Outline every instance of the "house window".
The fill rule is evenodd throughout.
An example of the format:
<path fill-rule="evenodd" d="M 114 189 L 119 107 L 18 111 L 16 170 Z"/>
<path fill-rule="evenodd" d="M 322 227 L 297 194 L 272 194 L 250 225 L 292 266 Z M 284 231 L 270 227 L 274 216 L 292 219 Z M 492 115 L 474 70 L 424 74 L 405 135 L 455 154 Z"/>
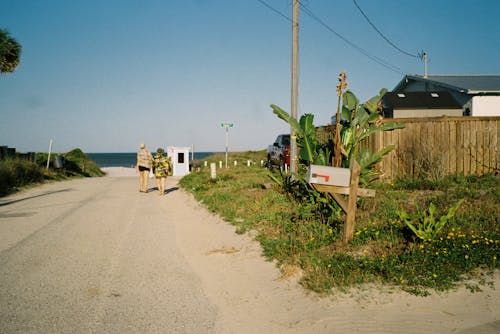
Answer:
<path fill-rule="evenodd" d="M 177 162 L 181 164 L 184 163 L 184 154 L 183 152 L 179 152 L 177 156 Z"/>
<path fill-rule="evenodd" d="M 400 98 L 405 98 L 406 96 L 406 95 L 402 93 L 398 93 L 397 96 Z"/>
<path fill-rule="evenodd" d="M 437 93 L 431 93 L 431 96 L 434 98 L 438 98 L 439 96 L 439 94 Z"/>

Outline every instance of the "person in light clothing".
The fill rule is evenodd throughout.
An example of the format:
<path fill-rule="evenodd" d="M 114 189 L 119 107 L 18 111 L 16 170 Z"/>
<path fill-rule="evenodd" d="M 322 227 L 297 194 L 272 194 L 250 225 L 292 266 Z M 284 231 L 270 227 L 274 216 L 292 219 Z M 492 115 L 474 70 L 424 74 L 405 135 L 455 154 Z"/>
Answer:
<path fill-rule="evenodd" d="M 161 197 L 165 192 L 165 188 L 166 178 L 169 172 L 170 166 L 170 161 L 168 157 L 164 155 L 164 151 L 162 148 L 158 148 L 155 156 L 153 162 L 153 169 L 156 179 L 158 190 Z"/>
<path fill-rule="evenodd" d="M 146 193 L 148 192 L 148 183 L 149 175 L 152 165 L 153 160 L 152 155 L 146 148 L 146 144 L 141 144 L 141 148 L 137 155 L 137 162 L 136 169 L 139 173 L 140 183 L 140 187 L 139 191 Z"/>

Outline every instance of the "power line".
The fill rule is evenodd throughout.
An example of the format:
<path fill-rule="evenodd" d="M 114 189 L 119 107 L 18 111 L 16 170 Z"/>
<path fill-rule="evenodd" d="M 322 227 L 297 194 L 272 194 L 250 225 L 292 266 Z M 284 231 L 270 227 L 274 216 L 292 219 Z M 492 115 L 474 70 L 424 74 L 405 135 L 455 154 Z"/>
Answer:
<path fill-rule="evenodd" d="M 390 70 L 400 74 L 404 74 L 399 67 L 395 66 L 384 60 L 378 57 L 371 54 L 366 50 L 362 48 L 355 44 L 339 33 L 332 28 L 315 15 L 310 9 L 301 4 L 300 5 L 301 7 L 307 15 L 331 32 L 348 44 L 359 52 L 363 54 L 372 60 L 385 67 Z"/>
<path fill-rule="evenodd" d="M 309 8 L 304 5 L 299 1 L 300 6 L 308 16 L 309 16 L 314 20 L 341 39 L 359 52 L 363 54 L 375 62 L 379 64 L 396 73 L 404 75 L 404 74 L 400 68 L 378 57 L 371 54 L 366 50 L 360 47 L 354 43 L 350 41 L 345 37 L 336 31 L 316 16 Z M 260 3 L 280 16 L 291 22 L 293 21 L 292 19 L 267 3 L 262 0 L 256 0 Z"/>
<path fill-rule="evenodd" d="M 260 0 L 256 0 L 260 3 L 277 14 L 281 16 L 291 22 L 292 22 L 292 19 L 278 10 L 273 7 L 265 2 L 266 1 Z"/>
<path fill-rule="evenodd" d="M 400 52 L 406 55 L 416 58 L 422 58 L 418 55 L 412 54 L 404 50 L 403 50 L 396 45 L 381 32 L 373 23 L 368 17 L 362 9 L 361 9 L 356 0 L 352 0 L 357 8 L 367 21 L 378 34 L 388 43 L 394 48 Z"/>

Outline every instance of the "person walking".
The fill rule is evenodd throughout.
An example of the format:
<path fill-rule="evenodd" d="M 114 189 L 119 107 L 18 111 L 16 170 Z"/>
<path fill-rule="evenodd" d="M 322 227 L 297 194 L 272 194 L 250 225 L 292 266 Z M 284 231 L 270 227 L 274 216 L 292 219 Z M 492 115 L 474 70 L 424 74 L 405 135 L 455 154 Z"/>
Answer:
<path fill-rule="evenodd" d="M 164 151 L 162 148 L 158 148 L 155 156 L 153 162 L 153 169 L 156 179 L 156 181 L 160 197 L 165 193 L 165 187 L 166 179 L 170 166 L 170 161 L 168 157 L 164 155 Z"/>
<path fill-rule="evenodd" d="M 149 174 L 152 167 L 153 158 L 151 153 L 146 149 L 146 145 L 144 143 L 140 145 L 140 150 L 137 154 L 137 162 L 136 169 L 139 173 L 140 183 L 140 187 L 139 191 L 146 193 L 148 192 L 148 184 Z"/>

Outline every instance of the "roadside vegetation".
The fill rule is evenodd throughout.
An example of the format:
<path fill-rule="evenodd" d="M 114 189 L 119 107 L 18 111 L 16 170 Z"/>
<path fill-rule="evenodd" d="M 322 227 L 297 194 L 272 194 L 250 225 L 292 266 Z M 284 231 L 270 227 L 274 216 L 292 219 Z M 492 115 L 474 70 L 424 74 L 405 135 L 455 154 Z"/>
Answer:
<path fill-rule="evenodd" d="M 295 130 L 299 152 L 298 170 L 292 175 L 265 169 L 256 164 L 249 167 L 239 165 L 226 169 L 218 169 L 216 179 L 212 180 L 208 168 L 184 177 L 180 183 L 210 210 L 236 226 L 239 233 L 254 230 L 268 260 L 276 260 L 285 275 L 295 270 L 301 275 L 300 282 L 307 288 L 320 293 L 330 293 L 335 289 L 343 291 L 367 283 L 375 283 L 398 287 L 411 293 L 426 296 L 431 290 L 444 291 L 463 283 L 472 291 L 479 291 L 484 284 L 492 284 L 492 275 L 498 268 L 498 258 L 500 251 L 500 182 L 498 177 L 493 175 L 411 179 L 400 178 L 391 184 L 378 182 L 377 163 L 394 148 L 386 147 L 373 153 L 363 144 L 370 134 L 405 127 L 401 124 L 380 122 L 381 101 L 385 90 L 362 105 L 351 91 L 343 92 L 339 84 L 338 91 L 342 98 L 335 140 L 331 137 L 321 137 L 313 123 L 314 115 L 306 113 L 297 121 L 278 106 L 272 105 L 273 112 Z M 355 165 L 360 167 L 359 183 L 361 187 L 376 189 L 376 197 L 358 197 L 354 231 L 353 235 L 344 236 L 345 213 L 332 194 L 318 191 L 307 182 L 305 175 L 310 164 L 331 166 L 332 162 L 336 167 L 351 168 Z M 252 157 L 256 160 L 264 159 L 265 151 L 261 157 Z"/>
<path fill-rule="evenodd" d="M 8 194 L 19 188 L 51 180 L 62 180 L 74 177 L 85 177 L 102 176 L 103 174 L 98 165 L 87 157 L 79 148 L 63 154 L 52 154 L 49 169 L 46 168 L 48 155 L 47 153 L 37 153 L 35 156 L 35 161 L 17 158 L 9 158 L 0 160 L 0 196 Z M 57 156 L 64 158 L 64 166 L 60 168 L 54 168 L 54 162 Z"/>
<path fill-rule="evenodd" d="M 405 179 L 398 180 L 392 184 L 374 183 L 377 197 L 359 199 L 354 238 L 349 244 L 342 243 L 343 215 L 330 215 L 323 205 L 293 196 L 270 179 L 270 174 L 275 178 L 280 176 L 279 171 L 270 171 L 259 166 L 240 166 L 226 169 L 217 169 L 217 179 L 211 180 L 209 167 L 185 176 L 180 182 L 181 186 L 190 192 L 211 211 L 236 226 L 238 234 L 254 230 L 261 244 L 265 255 L 270 260 L 276 260 L 286 276 L 292 267 L 302 274 L 300 282 L 307 288 L 320 293 L 330 293 L 332 289 L 343 290 L 366 283 L 380 283 L 399 287 L 408 292 L 424 295 L 433 289 L 439 291 L 447 290 L 464 281 L 472 291 L 480 290 L 481 285 L 492 283 L 489 275 L 497 268 L 500 248 L 500 183 L 498 177 L 491 175 L 463 177 L 447 177 L 437 181 Z M 407 219 L 419 228 L 424 228 L 424 220 L 431 205 L 435 206 L 434 221 L 446 216 L 450 208 L 455 206 L 459 199 L 463 201 L 431 240 L 419 238 L 407 224 Z M 401 216 L 403 210 L 408 215 L 404 220 Z"/>

